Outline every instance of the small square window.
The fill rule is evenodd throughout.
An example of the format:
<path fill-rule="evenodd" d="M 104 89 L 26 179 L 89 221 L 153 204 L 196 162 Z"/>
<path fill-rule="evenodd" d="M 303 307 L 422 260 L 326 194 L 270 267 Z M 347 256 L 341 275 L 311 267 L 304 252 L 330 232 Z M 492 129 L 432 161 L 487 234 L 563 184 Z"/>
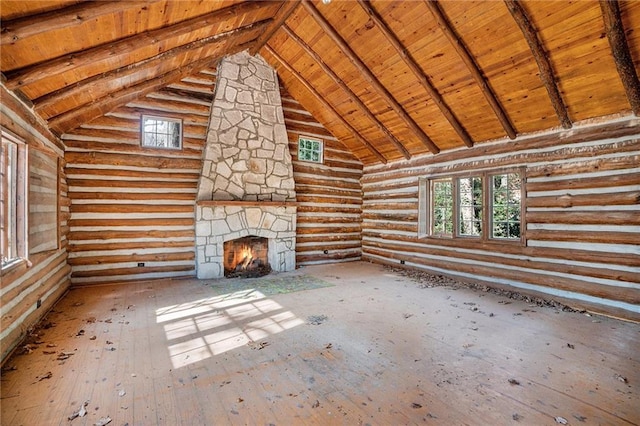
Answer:
<path fill-rule="evenodd" d="M 181 149 L 182 143 L 182 120 L 149 116 L 142 116 L 142 147 L 177 149 Z"/>
<path fill-rule="evenodd" d="M 323 163 L 323 141 L 300 136 L 298 143 L 298 160 L 319 163 Z"/>

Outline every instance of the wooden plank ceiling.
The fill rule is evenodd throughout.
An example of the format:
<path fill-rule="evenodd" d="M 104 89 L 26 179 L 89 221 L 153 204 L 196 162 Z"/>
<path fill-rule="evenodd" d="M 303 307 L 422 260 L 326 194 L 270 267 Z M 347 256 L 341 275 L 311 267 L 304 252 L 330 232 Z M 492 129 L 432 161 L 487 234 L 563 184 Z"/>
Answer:
<path fill-rule="evenodd" d="M 485 142 L 558 127 L 570 128 L 577 121 L 619 114 L 640 113 L 640 86 L 637 75 L 640 62 L 640 2 L 546 1 L 348 1 L 263 1 L 259 2 L 220 0 L 194 1 L 151 0 L 145 1 L 3 0 L 1 6 L 1 71 L 4 84 L 30 103 L 53 131 L 61 135 L 135 99 L 215 64 L 222 56 L 246 49 L 259 53 L 275 68 L 288 91 L 367 165 L 466 147 Z"/>

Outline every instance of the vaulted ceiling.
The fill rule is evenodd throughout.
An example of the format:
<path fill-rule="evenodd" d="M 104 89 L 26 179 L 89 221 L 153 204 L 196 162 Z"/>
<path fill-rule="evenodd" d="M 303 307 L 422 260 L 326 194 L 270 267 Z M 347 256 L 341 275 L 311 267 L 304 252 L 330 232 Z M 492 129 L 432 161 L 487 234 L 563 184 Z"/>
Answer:
<path fill-rule="evenodd" d="M 0 5 L 1 35 L 0 68 L 4 84 L 31 105 L 55 133 L 63 134 L 118 107 L 214 65 L 225 55 L 247 49 L 253 54 L 258 53 L 276 69 L 285 88 L 331 132 L 348 146 L 366 165 L 466 147 L 557 127 L 571 128 L 574 122 L 619 114 L 640 113 L 640 2 L 551 1 L 330 1 L 234 1 L 212 0 L 85 1 L 71 0 L 30 1 L 2 0 Z"/>

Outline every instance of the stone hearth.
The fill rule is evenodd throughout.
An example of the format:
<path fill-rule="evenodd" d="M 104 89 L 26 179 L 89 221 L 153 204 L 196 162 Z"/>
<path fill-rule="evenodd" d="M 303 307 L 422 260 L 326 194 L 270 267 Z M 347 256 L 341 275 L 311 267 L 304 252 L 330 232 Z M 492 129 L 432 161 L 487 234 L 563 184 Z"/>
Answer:
<path fill-rule="evenodd" d="M 295 189 L 292 164 L 276 72 L 260 57 L 243 52 L 222 60 L 218 68 L 218 78 L 211 112 L 210 125 L 205 148 L 196 206 L 196 262 L 198 278 L 219 278 L 224 276 L 223 244 L 227 241 L 247 236 L 268 237 L 268 259 L 272 270 L 281 272 L 295 269 L 295 244 L 296 222 Z"/>

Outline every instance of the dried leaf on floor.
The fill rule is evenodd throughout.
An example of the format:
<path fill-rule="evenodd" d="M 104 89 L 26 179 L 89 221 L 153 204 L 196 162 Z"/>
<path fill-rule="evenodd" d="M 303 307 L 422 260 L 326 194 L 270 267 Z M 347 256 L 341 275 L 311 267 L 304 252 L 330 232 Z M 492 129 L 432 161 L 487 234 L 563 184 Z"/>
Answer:
<path fill-rule="evenodd" d="M 326 315 L 312 315 L 307 318 L 307 320 L 308 324 L 313 325 L 319 325 L 323 323 L 329 319 Z"/>
<path fill-rule="evenodd" d="M 113 420 L 108 416 L 106 417 L 101 418 L 93 425 L 96 426 L 104 426 L 110 423 Z"/>
<path fill-rule="evenodd" d="M 615 377 L 618 380 L 624 383 L 628 383 L 628 379 L 622 375 L 616 374 Z"/>
<path fill-rule="evenodd" d="M 38 382 L 46 379 L 50 379 L 52 376 L 52 372 L 48 372 L 42 375 L 36 377 L 36 378 Z"/>
<path fill-rule="evenodd" d="M 70 421 L 78 417 L 83 417 L 87 414 L 86 407 L 88 405 L 88 401 L 86 401 L 81 405 L 80 409 L 72 413 L 68 418 Z"/>
<path fill-rule="evenodd" d="M 320 407 L 320 403 L 319 400 L 317 400 L 312 404 L 312 408 L 316 408 Z"/>

